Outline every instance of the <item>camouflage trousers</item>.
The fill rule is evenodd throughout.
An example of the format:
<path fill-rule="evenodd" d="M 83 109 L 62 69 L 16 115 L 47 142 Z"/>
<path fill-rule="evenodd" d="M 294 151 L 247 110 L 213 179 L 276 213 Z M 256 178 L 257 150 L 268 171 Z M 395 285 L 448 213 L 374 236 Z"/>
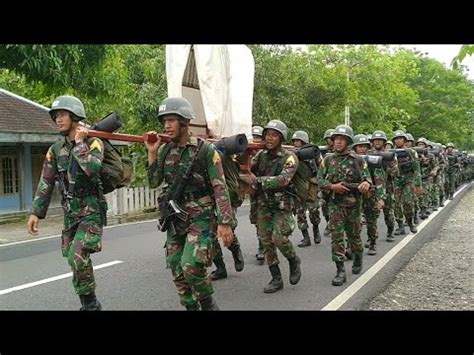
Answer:
<path fill-rule="evenodd" d="M 348 245 L 354 254 L 362 256 L 363 252 L 363 248 L 360 235 L 361 229 L 361 199 L 357 199 L 357 204 L 349 206 L 339 204 L 334 200 L 329 200 L 329 228 L 331 236 L 331 241 L 332 261 L 337 262 L 346 260 L 345 256 L 346 248 L 344 241 L 345 233 L 347 236 L 347 241 Z"/>
<path fill-rule="evenodd" d="M 416 196 L 415 188 L 414 184 L 413 177 L 402 176 L 394 180 L 395 209 L 395 217 L 399 220 L 403 220 L 404 215 L 407 221 L 414 217 L 414 203 Z"/>
<path fill-rule="evenodd" d="M 78 295 L 86 295 L 95 291 L 96 286 L 90 254 L 101 251 L 102 247 L 101 239 L 103 231 L 102 218 L 100 213 L 95 212 L 85 216 L 79 217 L 66 213 L 64 214 L 64 228 L 62 232 L 62 255 L 67 258 L 73 274 L 72 283 L 74 287 L 75 291 Z"/>
<path fill-rule="evenodd" d="M 430 178 L 422 179 L 422 193 L 418 200 L 421 208 L 426 209 L 430 207 L 430 203 L 432 190 L 431 176 Z"/>
<path fill-rule="evenodd" d="M 277 249 L 278 248 L 285 258 L 290 259 L 296 255 L 293 245 L 289 239 L 289 237 L 295 228 L 295 221 L 291 209 L 285 210 L 277 208 L 279 206 L 258 205 L 258 222 L 257 226 L 258 230 L 258 235 L 261 241 L 266 262 L 270 266 L 279 264 Z"/>
<path fill-rule="evenodd" d="M 393 191 L 393 186 L 387 186 L 386 198 L 385 198 L 384 202 L 384 206 L 383 210 L 384 218 L 385 223 L 389 231 L 394 229 L 395 223 L 394 207 L 395 199 Z"/>
<path fill-rule="evenodd" d="M 211 266 L 214 254 L 215 241 L 216 237 L 216 220 L 212 210 L 210 208 L 202 211 L 200 216 L 192 219 L 186 233 L 172 235 L 168 232 L 165 246 L 166 248 L 166 259 L 167 267 L 171 269 L 174 283 L 183 306 L 191 306 L 213 294 L 213 287 L 206 268 Z"/>
<path fill-rule="evenodd" d="M 307 230 L 309 228 L 306 215 L 306 211 L 309 211 L 309 215 L 310 221 L 313 226 L 319 226 L 320 221 L 319 204 L 318 200 L 312 200 L 302 201 L 298 197 L 295 201 L 294 213 L 297 217 L 297 221 L 298 227 L 301 231 Z"/>
<path fill-rule="evenodd" d="M 439 176 L 437 176 L 432 178 L 432 185 L 430 197 L 430 202 L 432 206 L 438 206 L 440 202 L 441 198 L 440 193 L 440 185 L 441 187 L 440 180 L 441 180 Z"/>
<path fill-rule="evenodd" d="M 364 214 L 366 220 L 367 226 L 367 233 L 369 240 L 374 242 L 377 240 L 378 236 L 377 221 L 381 211 L 377 207 L 377 199 L 374 192 L 372 190 L 369 197 L 364 197 L 362 200 L 362 210 Z"/>
<path fill-rule="evenodd" d="M 455 185 L 456 175 L 454 174 L 448 174 L 447 177 L 447 194 L 449 195 L 453 195 L 455 191 Z"/>

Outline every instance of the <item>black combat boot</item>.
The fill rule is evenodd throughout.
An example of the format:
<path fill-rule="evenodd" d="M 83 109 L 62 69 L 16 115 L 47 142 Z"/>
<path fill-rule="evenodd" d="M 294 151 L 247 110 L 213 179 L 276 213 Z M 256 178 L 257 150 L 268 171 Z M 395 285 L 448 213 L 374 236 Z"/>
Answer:
<path fill-rule="evenodd" d="M 321 237 L 318 225 L 313 225 L 314 242 L 316 244 L 322 243 L 321 242 Z"/>
<path fill-rule="evenodd" d="M 426 213 L 426 208 L 421 208 L 420 218 L 424 220 L 429 217 L 428 216 Z"/>
<path fill-rule="evenodd" d="M 449 194 L 449 199 L 452 200 L 453 200 L 453 194 Z"/>
<path fill-rule="evenodd" d="M 264 293 L 274 293 L 282 289 L 283 289 L 283 282 L 281 276 L 281 272 L 279 267 L 278 264 L 276 264 L 269 267 L 272 277 L 271 282 L 270 280 L 269 284 L 264 287 Z"/>
<path fill-rule="evenodd" d="M 425 213 L 426 216 L 428 217 L 432 212 L 429 207 L 427 207 Z"/>
<path fill-rule="evenodd" d="M 259 265 L 263 265 L 264 264 L 265 256 L 264 258 L 263 248 L 260 239 L 258 240 L 259 244 L 259 246 L 256 255 L 257 264 Z"/>
<path fill-rule="evenodd" d="M 368 255 L 375 255 L 377 254 L 376 249 L 376 242 L 375 240 L 371 240 L 370 243 L 368 253 Z"/>
<path fill-rule="evenodd" d="M 439 207 L 444 207 L 444 195 L 441 195 L 439 201 Z"/>
<path fill-rule="evenodd" d="M 386 242 L 393 242 L 395 239 L 393 235 L 394 226 L 390 226 L 392 227 L 388 227 L 386 240 L 388 241 Z"/>
<path fill-rule="evenodd" d="M 226 267 L 224 261 L 222 257 L 215 257 L 213 261 L 217 268 L 217 269 L 210 273 L 210 279 L 213 281 L 221 279 L 227 278 L 227 274 Z"/>
<path fill-rule="evenodd" d="M 403 226 L 403 221 L 399 220 L 397 220 L 398 225 L 398 229 L 395 231 L 394 235 L 404 235 L 406 234 L 404 224 Z"/>
<path fill-rule="evenodd" d="M 102 307 L 100 303 L 97 299 L 94 291 L 92 293 L 85 295 L 81 295 L 81 302 L 83 305 L 83 307 L 81 307 L 81 310 L 88 311 L 101 311 Z"/>
<path fill-rule="evenodd" d="M 200 310 L 200 306 L 198 302 L 197 302 L 192 305 L 188 305 L 184 307 L 186 307 L 186 311 L 198 311 Z"/>
<path fill-rule="evenodd" d="M 323 234 L 325 237 L 329 237 L 330 235 L 330 231 L 328 227 L 328 225 L 326 225 L 325 229 L 323 233 Z"/>
<path fill-rule="evenodd" d="M 364 245 L 365 248 L 369 248 L 370 244 L 370 239 L 369 236 L 365 244 Z"/>
<path fill-rule="evenodd" d="M 411 218 L 409 219 L 407 219 L 409 228 L 412 233 L 417 233 L 417 229 L 414 223 L 413 224 L 413 219 Z"/>
<path fill-rule="evenodd" d="M 437 211 L 438 209 L 438 204 L 437 201 L 434 205 L 433 203 L 432 206 L 431 205 L 433 211 Z"/>
<path fill-rule="evenodd" d="M 296 285 L 299 281 L 301 278 L 301 269 L 300 267 L 301 261 L 299 257 L 295 255 L 295 257 L 288 259 L 289 263 L 290 275 L 289 280 L 291 285 Z"/>
<path fill-rule="evenodd" d="M 413 221 L 415 225 L 419 224 L 419 221 L 418 212 L 417 210 L 414 214 L 414 216 Z"/>
<path fill-rule="evenodd" d="M 298 247 L 306 247 L 311 245 L 309 233 L 307 229 L 302 231 L 303 236 L 303 240 L 298 245 Z"/>
<path fill-rule="evenodd" d="M 201 309 L 203 311 L 219 311 L 219 308 L 217 304 L 212 296 L 208 296 L 208 297 L 200 301 Z"/>
<path fill-rule="evenodd" d="M 358 274 L 361 272 L 362 268 L 362 253 L 357 253 L 359 254 L 354 254 L 354 259 L 352 267 L 352 273 L 354 274 Z"/>
<path fill-rule="evenodd" d="M 336 276 L 335 277 L 332 281 L 332 285 L 337 286 L 341 286 L 347 280 L 345 271 L 344 264 L 342 261 L 338 261 L 340 262 L 336 262 L 337 272 Z"/>
<path fill-rule="evenodd" d="M 238 272 L 242 271 L 244 267 L 244 260 L 243 255 L 241 249 L 239 245 L 235 245 L 230 250 L 232 253 L 233 258 L 234 262 L 235 270 Z"/>

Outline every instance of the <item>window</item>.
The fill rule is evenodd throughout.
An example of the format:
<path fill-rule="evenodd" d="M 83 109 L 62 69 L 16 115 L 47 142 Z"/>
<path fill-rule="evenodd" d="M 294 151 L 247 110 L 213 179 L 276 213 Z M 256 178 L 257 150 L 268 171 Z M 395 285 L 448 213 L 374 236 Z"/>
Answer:
<path fill-rule="evenodd" d="M 19 192 L 19 182 L 18 165 L 17 160 L 15 155 L 11 155 L 7 156 L 1 156 L 0 186 L 0 195 L 14 194 Z"/>

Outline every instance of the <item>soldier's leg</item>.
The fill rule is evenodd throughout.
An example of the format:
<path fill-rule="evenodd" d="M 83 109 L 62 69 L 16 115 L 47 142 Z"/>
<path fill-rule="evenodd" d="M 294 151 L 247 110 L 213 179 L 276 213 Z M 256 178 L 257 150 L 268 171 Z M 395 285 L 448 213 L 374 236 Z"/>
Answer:
<path fill-rule="evenodd" d="M 293 285 L 297 284 L 301 278 L 300 261 L 299 257 L 296 255 L 294 247 L 289 238 L 295 227 L 295 220 L 290 210 L 280 210 L 274 212 L 273 219 L 273 233 L 272 237 L 276 246 L 287 260 L 288 260 L 290 269 L 290 283 Z"/>
<path fill-rule="evenodd" d="M 321 241 L 321 236 L 319 230 L 320 218 L 319 207 L 319 203 L 317 199 L 315 200 L 311 200 L 308 204 L 308 208 L 310 220 L 313 226 L 313 235 L 315 244 L 319 244 Z"/>
<path fill-rule="evenodd" d="M 393 193 L 387 193 L 387 195 L 384 206 L 383 210 L 384 216 L 384 220 L 387 227 L 387 241 L 394 241 L 393 234 L 395 223 L 395 219 L 393 206 L 394 204 L 394 198 Z"/>
<path fill-rule="evenodd" d="M 257 205 L 257 201 L 254 197 L 250 197 L 250 214 L 249 216 L 251 224 L 255 225 L 258 243 L 258 248 L 255 256 L 258 264 L 263 264 L 264 260 L 263 246 L 262 245 L 261 240 L 258 234 L 258 228 L 257 224 L 258 220 Z"/>
<path fill-rule="evenodd" d="M 394 186 L 394 195 L 395 199 L 394 208 L 394 213 L 396 221 L 398 225 L 398 229 L 395 231 L 394 235 L 404 235 L 405 233 L 405 229 L 403 225 L 403 210 L 402 205 L 403 207 L 402 200 L 402 181 L 396 181 L 395 185 Z"/>
<path fill-rule="evenodd" d="M 403 200 L 403 206 L 404 214 L 411 232 L 416 234 L 417 229 L 413 221 L 414 208 L 413 203 L 416 195 L 415 190 L 414 183 L 412 180 L 408 180 L 405 186 L 404 186 L 402 198 Z"/>
<path fill-rule="evenodd" d="M 305 204 L 299 199 L 301 198 L 296 198 L 295 201 L 295 205 L 294 210 L 297 217 L 298 228 L 300 229 L 303 235 L 303 238 L 298 246 L 299 247 L 303 247 L 310 246 L 311 244 L 309 235 L 308 230 L 308 225 L 307 221 Z"/>
<path fill-rule="evenodd" d="M 185 279 L 193 293 L 193 297 L 200 303 L 203 310 L 208 309 L 213 310 L 218 308 L 212 297 L 213 291 L 211 280 L 208 275 L 206 268 L 212 264 L 213 251 L 216 235 L 217 223 L 211 209 L 207 209 L 202 211 L 201 215 L 192 221 L 187 233 L 181 260 L 181 266 Z"/>
<path fill-rule="evenodd" d="M 235 270 L 238 272 L 242 271 L 244 267 L 244 260 L 239 240 L 235 232 L 235 229 L 233 229 L 234 238 L 233 239 L 230 246 L 228 248 L 231 252 L 233 257 Z"/>
<path fill-rule="evenodd" d="M 367 225 L 367 230 L 369 241 L 369 248 L 368 255 L 376 255 L 376 242 L 378 238 L 378 233 L 377 222 L 380 212 L 380 211 L 377 207 L 377 200 L 374 195 L 370 200 L 369 207 L 366 215 Z"/>
<path fill-rule="evenodd" d="M 360 236 L 361 228 L 361 203 L 353 207 L 346 209 L 345 230 L 348 237 L 349 242 L 354 255 L 354 259 L 352 269 L 352 274 L 358 274 L 362 269 L 362 264 L 363 250 L 362 241 Z"/>
<path fill-rule="evenodd" d="M 273 224 L 273 210 L 265 206 L 259 206 L 258 213 L 258 234 L 261 240 L 266 261 L 269 267 L 272 278 L 271 280 L 264 288 L 264 293 L 274 293 L 283 288 L 283 283 L 279 266 L 279 262 L 276 248 L 272 237 L 275 226 Z"/>
<path fill-rule="evenodd" d="M 329 211 L 329 203 L 330 195 L 327 193 L 323 192 L 322 194 L 321 207 L 322 213 L 326 221 L 326 226 L 323 234 L 327 237 L 328 236 L 330 235 L 329 228 L 329 218 L 330 220 Z"/>
<path fill-rule="evenodd" d="M 214 255 L 213 262 L 216 266 L 216 270 L 212 271 L 209 276 L 211 280 L 215 281 L 216 280 L 227 278 L 227 273 L 222 251 L 220 244 L 216 238 L 213 245 L 214 251 Z"/>
<path fill-rule="evenodd" d="M 438 183 L 437 181 L 433 181 L 431 187 L 431 205 L 435 211 L 438 209 L 439 202 L 438 198 L 439 196 Z"/>
<path fill-rule="evenodd" d="M 369 199 L 365 198 L 363 198 L 362 201 L 362 216 L 367 220 L 370 213 L 370 204 Z M 370 229 L 368 222 L 367 224 L 367 233 L 368 237 L 366 242 L 364 246 L 365 248 L 369 248 L 370 244 L 370 233 L 369 235 Z"/>
<path fill-rule="evenodd" d="M 345 209 L 337 205 L 331 201 L 329 205 L 329 226 L 331 238 L 331 247 L 332 261 L 336 262 L 337 273 L 332 281 L 332 285 L 339 286 L 346 282 L 346 277 L 344 263 L 346 259 L 345 254 L 345 245 L 344 241 L 345 229 Z"/>
<path fill-rule="evenodd" d="M 84 310 L 101 310 L 101 305 L 97 300 L 95 294 L 96 285 L 93 270 L 92 261 L 90 258 L 90 254 L 101 251 L 102 247 L 101 243 L 103 230 L 102 225 L 102 218 L 100 213 L 94 213 L 83 218 L 77 226 L 72 242 L 68 251 L 68 261 L 72 269 L 73 279 L 73 283 L 76 293 L 80 296 L 83 303 Z"/>

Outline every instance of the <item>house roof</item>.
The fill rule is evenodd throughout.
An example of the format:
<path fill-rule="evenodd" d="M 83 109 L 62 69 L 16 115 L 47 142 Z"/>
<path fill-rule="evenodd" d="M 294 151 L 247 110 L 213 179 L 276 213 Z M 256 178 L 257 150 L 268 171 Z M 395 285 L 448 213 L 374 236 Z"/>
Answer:
<path fill-rule="evenodd" d="M 58 132 L 55 125 L 50 117 L 48 108 L 25 98 L 12 93 L 4 89 L 0 89 L 0 131 L 5 132 L 21 132 L 40 133 L 57 134 Z"/>

